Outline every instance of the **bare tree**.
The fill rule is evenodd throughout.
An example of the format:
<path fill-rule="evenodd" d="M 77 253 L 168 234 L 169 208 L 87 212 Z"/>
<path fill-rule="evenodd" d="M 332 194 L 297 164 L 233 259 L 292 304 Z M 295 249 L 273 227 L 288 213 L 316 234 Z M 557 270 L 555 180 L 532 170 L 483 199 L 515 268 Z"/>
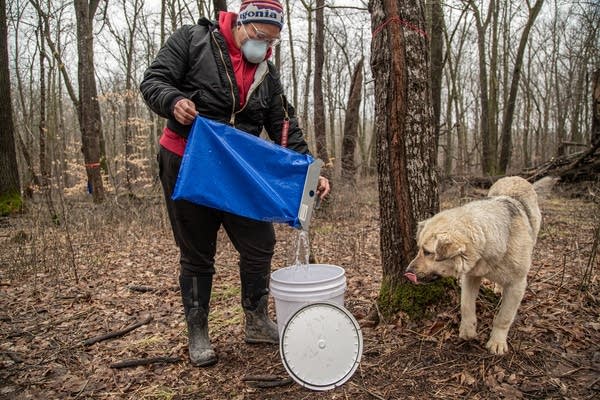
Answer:
<path fill-rule="evenodd" d="M 309 99 L 310 85 L 313 65 L 312 60 L 313 25 L 312 23 L 313 19 L 312 15 L 313 9 L 312 10 L 313 0 L 301 0 L 302 3 L 306 11 L 307 17 L 307 35 L 306 48 L 304 52 L 306 55 L 306 72 L 303 99 L 302 126 L 306 131 L 309 135 L 308 129 L 309 123 Z"/>
<path fill-rule="evenodd" d="M 381 232 L 381 257 L 383 265 L 383 281 L 378 303 L 386 310 L 393 311 L 400 305 L 395 302 L 397 292 L 404 284 L 403 271 L 417 250 L 415 241 L 417 221 L 430 217 L 438 210 L 437 180 L 435 172 L 435 143 L 429 81 L 428 50 L 424 20 L 424 3 L 418 0 L 403 1 L 397 0 L 371 0 L 369 6 L 372 22 L 372 36 L 371 63 L 375 81 L 375 127 L 377 138 L 377 153 Z"/>
<path fill-rule="evenodd" d="M 292 86 L 293 91 L 292 94 L 293 102 L 293 106 L 297 108 L 298 106 L 298 81 L 296 68 L 296 59 L 294 49 L 294 45 L 292 29 L 291 18 L 292 11 L 290 7 L 290 1 L 286 0 L 286 9 L 287 27 L 289 43 L 290 58 L 291 64 Z"/>
<path fill-rule="evenodd" d="M 213 0 L 214 16 L 215 20 L 218 20 L 219 16 L 219 12 L 223 11 L 227 11 L 227 1 L 225 0 Z"/>
<path fill-rule="evenodd" d="M 544 0 L 537 0 L 532 8 L 529 0 L 526 1 L 529 11 L 528 19 L 521 35 L 519 45 L 514 63 L 507 103 L 504 110 L 501 136 L 502 142 L 499 164 L 499 171 L 502 175 L 506 173 L 510 158 L 512 138 L 511 133 L 517 94 L 525 50 L 529 37 L 530 31 L 541 9 Z"/>
<path fill-rule="evenodd" d="M 15 132 L 13 119 L 10 83 L 8 63 L 9 59 L 8 55 L 6 5 L 6 0 L 0 0 L 0 92 L 3 93 L 3 101 L 0 102 L 0 124 L 2 128 L 0 131 L 0 215 L 5 215 L 11 212 L 16 211 L 21 207 L 21 197 L 14 136 Z"/>
<path fill-rule="evenodd" d="M 101 173 L 101 158 L 102 126 L 97 92 L 94 59 L 94 34 L 93 29 L 94 17 L 99 5 L 99 0 L 74 0 L 76 14 L 77 32 L 78 70 L 79 102 L 79 117 L 82 140 L 82 148 L 88 181 L 95 202 L 102 202 L 105 196 Z"/>
<path fill-rule="evenodd" d="M 327 145 L 325 121 L 325 109 L 323 97 L 323 90 L 322 81 L 323 77 L 324 57 L 324 0 L 316 0 L 316 6 L 315 29 L 315 49 L 314 72 L 313 89 L 314 123 L 314 130 L 317 152 L 317 156 L 324 162 L 326 166 L 330 163 Z"/>
<path fill-rule="evenodd" d="M 600 69 L 595 69 L 592 80 L 593 84 L 592 95 L 592 113 L 591 136 L 591 143 L 594 145 L 600 142 Z"/>
<path fill-rule="evenodd" d="M 39 121 L 38 125 L 39 139 L 39 156 L 41 183 L 41 188 L 51 219 L 57 221 L 58 216 L 54 207 L 52 199 L 51 176 L 51 166 L 50 159 L 51 155 L 50 148 L 50 138 L 48 134 L 47 117 L 47 109 L 46 70 L 46 57 L 44 39 L 42 32 L 42 18 L 38 16 L 39 52 L 39 76 L 40 80 L 39 95 Z"/>
<path fill-rule="evenodd" d="M 489 5 L 487 17 L 483 20 L 479 9 L 474 0 L 469 0 L 468 2 L 474 13 L 476 22 L 479 64 L 480 105 L 481 106 L 480 123 L 480 134 L 482 142 L 482 173 L 495 175 L 495 166 L 496 154 L 495 139 L 493 133 L 490 128 L 493 124 L 491 115 L 494 111 L 493 107 L 490 107 L 490 97 L 494 97 L 488 93 L 488 66 L 486 58 L 486 33 L 496 7 L 495 0 L 491 0 Z"/>
<path fill-rule="evenodd" d="M 362 57 L 355 67 L 354 72 L 352 77 L 346 112 L 346 116 L 344 124 L 344 129 L 342 147 L 342 178 L 353 181 L 355 177 L 356 169 L 354 161 L 354 156 L 356 145 L 360 114 L 359 113 L 362 94 L 363 76 L 362 72 L 364 60 Z"/>
<path fill-rule="evenodd" d="M 441 0 L 430 0 L 429 4 L 431 19 L 430 37 L 431 79 L 432 103 L 433 109 L 434 125 L 436 141 L 436 155 L 439 141 L 440 129 L 441 101 L 441 96 L 444 59 L 443 49 L 444 39 L 444 34 L 445 26 L 442 7 Z"/>
<path fill-rule="evenodd" d="M 134 166 L 132 161 L 135 151 L 134 143 L 137 130 L 137 116 L 135 113 L 136 88 L 137 84 L 134 75 L 134 69 L 136 58 L 136 52 L 135 39 L 138 34 L 138 23 L 141 19 L 144 1 L 140 0 L 120 0 L 120 7 L 125 25 L 124 31 L 113 28 L 109 21 L 106 21 L 114 40 L 118 46 L 119 50 L 119 55 L 117 58 L 123 68 L 123 72 L 125 77 L 125 85 L 123 93 L 124 101 L 125 105 L 124 110 L 124 137 L 126 184 L 127 189 L 131 194 L 132 190 L 132 181 L 137 177 L 137 170 Z"/>

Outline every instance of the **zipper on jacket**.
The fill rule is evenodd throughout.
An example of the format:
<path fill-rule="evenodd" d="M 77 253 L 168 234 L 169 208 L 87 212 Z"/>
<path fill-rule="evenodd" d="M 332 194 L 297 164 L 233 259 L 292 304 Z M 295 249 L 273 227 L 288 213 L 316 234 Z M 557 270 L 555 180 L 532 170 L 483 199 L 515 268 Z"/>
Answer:
<path fill-rule="evenodd" d="M 262 83 L 265 79 L 269 72 L 268 71 L 268 64 L 267 67 L 267 72 L 264 73 L 261 77 L 260 81 L 256 82 L 253 82 L 250 89 L 252 89 L 247 93 L 246 97 L 246 101 L 242 107 L 236 114 L 242 112 L 245 108 L 248 103 L 250 98 L 252 94 Z M 261 62 L 266 64 L 266 61 Z"/>
<path fill-rule="evenodd" d="M 232 98 L 232 108 L 231 115 L 229 123 L 230 125 L 235 127 L 235 118 L 236 114 L 235 110 L 236 102 L 235 93 L 234 89 L 233 82 L 229 74 L 222 49 L 214 35 L 214 31 L 212 31 L 211 36 L 216 45 L 219 50 L 219 53 L 230 85 L 230 89 Z"/>

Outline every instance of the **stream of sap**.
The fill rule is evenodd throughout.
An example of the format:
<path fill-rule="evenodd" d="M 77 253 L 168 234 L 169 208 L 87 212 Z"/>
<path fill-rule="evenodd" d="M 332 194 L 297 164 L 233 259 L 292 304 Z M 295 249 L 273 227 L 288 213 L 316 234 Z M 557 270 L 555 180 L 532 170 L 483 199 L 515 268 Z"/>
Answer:
<path fill-rule="evenodd" d="M 310 248 L 309 235 L 308 231 L 303 230 L 299 230 L 297 242 L 296 241 L 295 256 L 291 266 L 298 268 L 307 269 L 309 264 Z"/>

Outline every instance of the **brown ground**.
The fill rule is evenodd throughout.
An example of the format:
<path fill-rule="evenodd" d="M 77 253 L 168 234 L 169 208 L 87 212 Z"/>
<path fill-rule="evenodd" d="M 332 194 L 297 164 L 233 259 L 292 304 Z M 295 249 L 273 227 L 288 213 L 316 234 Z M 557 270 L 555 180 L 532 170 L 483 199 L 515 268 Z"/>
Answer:
<path fill-rule="evenodd" d="M 372 184 L 353 191 L 340 191 L 315 215 L 311 232 L 312 245 L 319 262 L 344 266 L 348 280 L 345 305 L 360 321 L 365 344 L 361 364 L 352 378 L 343 386 L 327 392 L 313 392 L 295 383 L 275 388 L 257 388 L 242 379 L 248 375 L 267 374 L 287 377 L 276 346 L 244 344 L 235 251 L 224 235 L 220 241 L 210 327 L 220 362 L 211 368 L 193 368 L 186 360 L 186 333 L 177 287 L 177 255 L 157 190 L 143 200 L 113 200 L 102 206 L 92 206 L 89 199 L 67 199 L 68 225 L 50 226 L 45 209 L 32 207 L 27 215 L 0 220 L 0 398 L 31 399 L 79 398 L 84 399 L 462 399 L 583 399 L 600 398 L 600 289 L 598 257 L 589 265 L 600 214 L 584 185 L 576 188 L 561 187 L 541 204 L 544 219 L 530 274 L 530 285 L 509 336 L 510 353 L 502 357 L 490 355 L 484 348 L 494 311 L 494 299 L 479 298 L 480 334 L 477 341 L 461 342 L 457 336 L 459 318 L 457 293 L 452 293 L 449 304 L 433 308 L 427 320 L 413 323 L 401 315 L 372 327 L 365 318 L 375 301 L 381 280 L 377 194 Z M 278 249 L 273 268 L 287 266 L 292 259 L 297 232 L 285 226 L 278 226 Z M 129 358 L 180 357 L 183 361 L 117 369 L 109 365 Z M 120 337 L 85 346 L 84 340 L 128 326 L 151 315 L 152 321 Z M 444 207 L 468 200 L 453 190 L 445 195 Z M 155 291 L 143 292 L 131 290 L 131 285 L 150 286 Z M 484 193 L 468 190 L 469 198 Z"/>

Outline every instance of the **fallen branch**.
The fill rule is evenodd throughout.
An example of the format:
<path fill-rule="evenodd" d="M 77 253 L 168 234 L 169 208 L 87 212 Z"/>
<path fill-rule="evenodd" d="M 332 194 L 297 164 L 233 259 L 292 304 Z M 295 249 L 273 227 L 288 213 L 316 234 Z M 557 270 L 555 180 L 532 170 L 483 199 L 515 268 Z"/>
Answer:
<path fill-rule="evenodd" d="M 241 379 L 246 382 L 251 386 L 257 388 L 268 388 L 279 387 L 288 385 L 292 383 L 292 379 L 288 377 L 284 378 L 274 375 L 247 375 Z"/>
<path fill-rule="evenodd" d="M 177 363 L 181 361 L 181 357 L 151 357 L 153 358 L 131 359 L 122 361 L 111 364 L 109 368 L 116 368 L 116 369 L 133 367 L 152 364 L 155 363 Z"/>
<path fill-rule="evenodd" d="M 142 285 L 127 285 L 128 289 L 132 291 L 140 292 L 144 293 L 149 292 L 154 292 L 158 290 L 154 287 Z"/>
<path fill-rule="evenodd" d="M 145 319 L 127 327 L 121 330 L 112 332 L 102 335 L 91 338 L 84 341 L 84 345 L 89 346 L 101 341 L 122 336 L 128 333 L 133 330 L 138 328 L 152 321 L 153 317 L 149 315 Z"/>

